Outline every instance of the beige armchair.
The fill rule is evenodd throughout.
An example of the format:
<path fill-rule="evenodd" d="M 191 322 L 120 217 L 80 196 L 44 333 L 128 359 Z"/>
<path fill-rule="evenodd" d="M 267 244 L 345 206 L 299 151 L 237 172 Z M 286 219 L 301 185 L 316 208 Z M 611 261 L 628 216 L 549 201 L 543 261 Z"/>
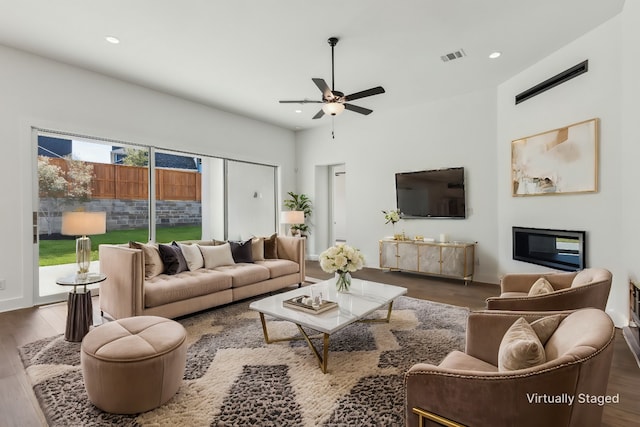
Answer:
<path fill-rule="evenodd" d="M 497 426 L 600 426 L 603 406 L 593 402 L 587 403 L 580 401 L 593 396 L 600 399 L 605 398 L 613 351 L 614 326 L 610 318 L 601 310 L 589 308 L 570 312 L 560 312 L 561 321 L 544 346 L 546 362 L 529 368 L 500 372 L 498 368 L 498 352 L 504 334 L 521 315 L 529 322 L 551 314 L 545 313 L 492 311 L 472 312 L 468 318 L 466 352 L 453 351 L 437 366 L 429 364 L 415 364 L 405 375 L 407 427 L 419 426 L 419 417 L 416 412 L 422 411 L 428 420 L 438 416 L 458 423 L 436 425 Z M 561 403 L 544 403 L 550 399 Z M 573 397 L 572 405 L 567 401 Z"/>
<path fill-rule="evenodd" d="M 604 311 L 607 301 L 612 281 L 612 275 L 609 270 L 598 268 L 588 268 L 578 272 L 539 274 L 509 274 L 504 276 L 501 281 L 501 295 L 497 297 L 491 297 L 487 299 L 487 309 L 492 310 L 533 311 L 568 310 L 590 307 L 598 308 Z M 553 288 L 553 292 L 532 296 L 528 295 L 532 285 L 541 277 L 546 278 Z"/>

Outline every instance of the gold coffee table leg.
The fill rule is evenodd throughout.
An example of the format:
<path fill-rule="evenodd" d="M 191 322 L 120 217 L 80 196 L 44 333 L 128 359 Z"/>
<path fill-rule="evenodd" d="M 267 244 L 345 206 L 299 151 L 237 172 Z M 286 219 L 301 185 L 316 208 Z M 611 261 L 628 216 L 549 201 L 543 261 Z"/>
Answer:
<path fill-rule="evenodd" d="M 317 359 L 322 370 L 322 372 L 326 374 L 327 370 L 328 358 L 329 338 L 329 334 L 325 333 L 323 335 L 323 354 L 321 355 L 311 341 L 309 337 L 300 325 L 296 324 L 296 325 L 306 341 L 309 347 L 313 352 Z"/>
<path fill-rule="evenodd" d="M 329 341 L 329 334 L 326 333 L 322 334 L 323 342 L 323 353 L 321 356 L 320 354 L 311 341 L 311 338 L 318 338 L 320 335 L 311 337 L 304 331 L 300 325 L 296 324 L 303 337 L 289 337 L 273 339 L 269 337 L 265 318 L 263 313 L 259 313 L 265 341 L 268 344 L 279 342 L 302 340 L 304 339 L 309 347 L 313 352 L 318 361 L 323 373 L 327 372 Z"/>
<path fill-rule="evenodd" d="M 391 301 L 388 306 L 387 316 L 385 318 L 377 319 L 364 319 L 360 320 L 360 322 L 367 323 L 389 323 L 390 321 L 393 305 L 393 301 Z"/>

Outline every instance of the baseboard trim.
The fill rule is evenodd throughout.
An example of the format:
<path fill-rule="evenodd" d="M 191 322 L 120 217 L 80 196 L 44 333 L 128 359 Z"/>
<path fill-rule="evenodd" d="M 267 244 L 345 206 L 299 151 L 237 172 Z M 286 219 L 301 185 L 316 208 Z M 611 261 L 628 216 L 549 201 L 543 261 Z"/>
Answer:
<path fill-rule="evenodd" d="M 628 345 L 637 363 L 640 369 L 640 344 L 638 341 L 638 327 L 633 328 L 628 326 L 622 329 L 624 338 Z"/>

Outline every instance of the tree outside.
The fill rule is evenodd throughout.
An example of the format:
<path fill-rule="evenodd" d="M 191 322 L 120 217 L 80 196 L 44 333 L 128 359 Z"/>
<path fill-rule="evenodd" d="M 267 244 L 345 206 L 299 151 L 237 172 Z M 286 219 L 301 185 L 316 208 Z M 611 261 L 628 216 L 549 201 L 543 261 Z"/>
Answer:
<path fill-rule="evenodd" d="M 79 160 L 74 160 L 69 157 L 64 157 L 67 164 L 68 171 L 66 172 L 59 166 L 50 163 L 50 158 L 43 156 L 38 156 L 38 172 L 39 194 L 41 201 L 39 210 L 47 225 L 47 234 L 52 235 L 54 218 L 58 217 L 64 207 L 80 201 L 86 201 L 91 197 L 94 174 L 92 165 Z M 46 199 L 48 203 L 43 203 L 41 199 Z"/>
<path fill-rule="evenodd" d="M 149 154 L 147 150 L 143 150 L 129 147 L 125 147 L 125 152 L 126 156 L 123 160 L 123 164 L 129 166 L 148 166 L 149 162 Z"/>

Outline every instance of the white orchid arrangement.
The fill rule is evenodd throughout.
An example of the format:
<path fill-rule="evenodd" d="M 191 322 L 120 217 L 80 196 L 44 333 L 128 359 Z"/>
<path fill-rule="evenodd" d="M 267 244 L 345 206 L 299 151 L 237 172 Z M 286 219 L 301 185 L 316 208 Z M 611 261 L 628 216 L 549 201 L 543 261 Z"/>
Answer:
<path fill-rule="evenodd" d="M 363 268 L 364 266 L 364 257 L 359 249 L 354 248 L 345 244 L 341 244 L 329 248 L 320 254 L 320 265 L 323 271 L 331 273 L 336 272 L 342 273 L 347 272 L 354 272 Z"/>
<path fill-rule="evenodd" d="M 385 222 L 386 220 L 385 224 L 392 223 L 392 225 L 394 225 L 401 219 L 400 216 L 400 210 L 398 209 L 394 209 L 396 210 L 383 211 Z"/>

